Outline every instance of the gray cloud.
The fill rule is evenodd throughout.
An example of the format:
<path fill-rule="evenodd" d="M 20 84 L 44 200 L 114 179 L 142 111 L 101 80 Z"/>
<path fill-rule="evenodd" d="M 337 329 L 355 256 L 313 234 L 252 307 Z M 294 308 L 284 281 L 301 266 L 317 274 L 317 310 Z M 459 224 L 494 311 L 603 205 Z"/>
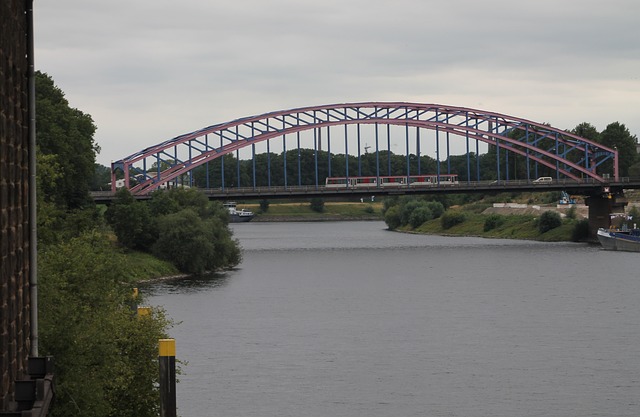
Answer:
<path fill-rule="evenodd" d="M 640 3 L 634 0 L 613 0 L 607 3 L 590 0 L 544 0 L 529 2 L 455 0 L 444 2 L 409 0 L 386 2 L 378 0 L 328 0 L 320 2 L 285 0 L 237 0 L 232 2 L 120 0 L 94 3 L 75 0 L 60 0 L 56 2 L 36 2 L 36 67 L 52 76 L 72 105 L 92 115 L 98 126 L 96 139 L 103 150 L 98 161 L 104 164 L 183 133 L 244 116 L 300 106 L 366 100 L 394 100 L 428 102 L 480 108 L 522 117 L 569 129 L 586 120 L 601 129 L 615 120 L 626 124 L 634 135 L 640 133 L 637 111 L 640 100 L 640 28 L 635 21 L 640 14 Z"/>

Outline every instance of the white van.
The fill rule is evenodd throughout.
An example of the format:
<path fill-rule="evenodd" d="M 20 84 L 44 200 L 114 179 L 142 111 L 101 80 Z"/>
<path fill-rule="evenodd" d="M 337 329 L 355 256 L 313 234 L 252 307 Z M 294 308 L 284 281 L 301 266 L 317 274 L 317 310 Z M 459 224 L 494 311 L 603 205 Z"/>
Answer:
<path fill-rule="evenodd" d="M 533 181 L 534 184 L 547 183 L 552 183 L 553 181 L 552 177 L 540 177 Z"/>

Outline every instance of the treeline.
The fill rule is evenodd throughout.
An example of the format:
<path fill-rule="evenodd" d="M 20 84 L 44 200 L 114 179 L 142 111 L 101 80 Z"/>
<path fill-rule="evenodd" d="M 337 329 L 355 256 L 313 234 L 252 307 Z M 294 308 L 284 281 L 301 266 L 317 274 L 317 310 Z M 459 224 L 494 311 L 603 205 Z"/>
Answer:
<path fill-rule="evenodd" d="M 150 316 L 140 319 L 136 317 L 134 305 L 145 301 L 133 296 L 138 271 L 129 253 L 134 250 L 147 252 L 172 262 L 180 271 L 197 272 L 234 266 L 240 261 L 240 249 L 228 229 L 228 215 L 220 205 L 210 205 L 207 199 L 192 190 L 176 190 L 169 193 L 157 193 L 149 203 L 137 203 L 124 191 L 107 211 L 95 205 L 87 192 L 99 183 L 95 160 L 99 148 L 93 137 L 96 127 L 90 115 L 69 106 L 64 94 L 47 74 L 36 72 L 36 89 L 37 191 L 39 354 L 55 357 L 56 399 L 51 416 L 132 417 L 159 416 L 157 341 L 165 337 L 172 324 L 161 308 L 154 308 Z"/>

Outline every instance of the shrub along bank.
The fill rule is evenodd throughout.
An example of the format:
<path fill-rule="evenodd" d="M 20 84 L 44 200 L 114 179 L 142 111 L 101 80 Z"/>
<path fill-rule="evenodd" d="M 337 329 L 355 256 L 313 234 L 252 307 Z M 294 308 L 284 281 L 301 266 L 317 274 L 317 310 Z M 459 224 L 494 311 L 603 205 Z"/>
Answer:
<path fill-rule="evenodd" d="M 401 197 L 401 198 L 386 200 L 384 208 L 384 219 L 390 229 L 407 232 L 464 236 L 474 236 L 495 238 L 528 239 L 544 241 L 586 241 L 588 237 L 588 223 L 586 219 L 578 219 L 574 210 L 569 210 L 563 218 L 556 210 L 541 210 L 539 215 L 527 214 L 510 214 L 506 215 L 491 213 L 485 214 L 485 210 L 491 206 L 491 202 L 478 200 L 467 204 L 450 206 L 441 212 L 432 211 L 430 216 L 424 217 L 424 208 L 440 202 L 429 201 L 423 197 Z"/>

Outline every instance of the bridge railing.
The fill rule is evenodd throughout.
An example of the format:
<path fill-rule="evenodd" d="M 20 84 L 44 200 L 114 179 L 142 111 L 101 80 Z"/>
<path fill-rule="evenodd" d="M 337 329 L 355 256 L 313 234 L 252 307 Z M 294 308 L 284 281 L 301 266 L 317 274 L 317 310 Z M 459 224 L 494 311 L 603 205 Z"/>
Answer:
<path fill-rule="evenodd" d="M 462 181 L 455 183 L 444 182 L 439 184 L 423 185 L 408 185 L 404 184 L 395 186 L 363 185 L 348 187 L 326 187 L 322 185 L 245 187 L 205 188 L 196 188 L 210 198 L 217 199 L 231 199 L 262 198 L 277 197 L 284 198 L 288 197 L 331 196 L 362 195 L 370 194 L 374 195 L 431 192 L 442 192 L 451 191 L 459 193 L 470 192 L 531 191 L 535 192 L 554 191 L 564 190 L 577 192 L 581 190 L 591 193 L 611 188 L 616 190 L 640 188 L 640 178 L 621 177 L 618 182 L 603 183 L 591 178 L 585 178 L 580 180 L 566 179 L 538 182 L 526 179 L 516 180 Z M 110 191 L 92 191 L 91 196 L 97 202 L 110 202 L 116 194 Z M 141 199 L 150 199 L 150 194 L 135 197 Z"/>

